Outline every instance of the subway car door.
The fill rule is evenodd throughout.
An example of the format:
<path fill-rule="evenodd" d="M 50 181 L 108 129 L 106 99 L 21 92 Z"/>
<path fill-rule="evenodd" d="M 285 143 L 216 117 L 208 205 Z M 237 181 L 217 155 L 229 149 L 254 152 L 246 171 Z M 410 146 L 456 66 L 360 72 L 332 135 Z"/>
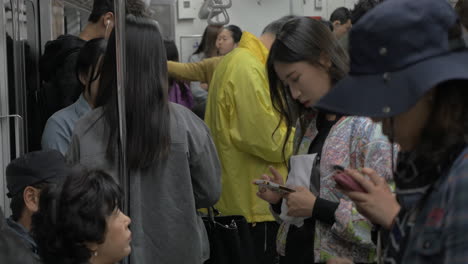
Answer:
<path fill-rule="evenodd" d="M 38 62 L 40 51 L 38 0 L 1 0 L 2 7 L 0 11 L 0 133 L 0 205 L 8 212 L 9 203 L 6 194 L 5 169 L 9 162 L 30 149 L 38 149 L 37 140 L 34 140 L 36 116 L 37 115 L 36 94 L 39 87 Z"/>

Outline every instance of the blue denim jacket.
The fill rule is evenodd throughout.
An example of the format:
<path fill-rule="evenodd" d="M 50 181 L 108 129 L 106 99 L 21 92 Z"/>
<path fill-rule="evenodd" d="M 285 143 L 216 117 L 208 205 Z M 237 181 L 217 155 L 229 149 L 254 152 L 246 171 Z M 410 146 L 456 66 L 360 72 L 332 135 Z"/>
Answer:
<path fill-rule="evenodd" d="M 9 228 L 19 237 L 23 240 L 25 244 L 31 251 L 38 260 L 39 258 L 37 249 L 37 245 L 36 243 L 27 230 L 20 224 L 15 221 L 14 221 L 11 217 L 6 219 L 6 223 Z"/>
<path fill-rule="evenodd" d="M 41 144 L 43 149 L 54 149 L 60 151 L 64 155 L 65 155 L 71 142 L 72 135 L 76 122 L 84 115 L 92 110 L 91 106 L 87 102 L 82 94 L 77 101 L 73 104 L 53 114 L 48 120 L 45 126 L 44 131 L 42 137 Z"/>
<path fill-rule="evenodd" d="M 431 192 L 427 197 L 424 203 L 415 210 L 402 211 L 398 216 L 395 223 L 392 228 L 390 237 L 388 242 L 389 246 L 384 257 L 384 263 L 407 263 L 411 264 L 428 263 L 448 263 L 453 264 L 460 263 L 468 263 L 468 147 L 466 147 L 462 153 L 456 160 L 448 173 L 442 176 L 434 185 Z M 402 259 L 398 262 L 399 257 L 392 255 L 401 250 L 400 238 L 409 236 Z M 409 224 L 414 226 L 408 229 Z"/>

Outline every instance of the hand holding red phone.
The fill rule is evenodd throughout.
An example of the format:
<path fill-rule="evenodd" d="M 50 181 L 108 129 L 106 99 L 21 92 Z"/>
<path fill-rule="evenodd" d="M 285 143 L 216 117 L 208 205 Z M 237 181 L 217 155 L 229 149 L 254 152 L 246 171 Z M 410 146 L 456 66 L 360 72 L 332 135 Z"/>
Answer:
<path fill-rule="evenodd" d="M 264 187 L 259 187 L 259 191 L 257 192 L 257 196 L 271 204 L 276 204 L 280 202 L 283 197 L 283 194 L 276 192 Z M 284 185 L 284 183 L 283 176 L 274 168 L 270 166 L 269 169 L 272 175 L 271 176 L 267 175 L 266 174 L 261 177 L 263 180 L 267 180 L 276 183 L 280 185 Z M 252 183 L 255 184 L 255 182 Z"/>
<path fill-rule="evenodd" d="M 343 190 L 361 192 L 365 192 L 365 191 L 362 187 L 353 177 L 346 173 L 344 167 L 343 167 L 339 165 L 336 165 L 332 167 L 335 169 L 335 173 L 333 176 L 338 188 Z"/>
<path fill-rule="evenodd" d="M 369 219 L 372 223 L 381 225 L 385 228 L 390 229 L 394 219 L 400 210 L 400 206 L 397 201 L 394 194 L 391 191 L 385 179 L 377 174 L 377 172 L 368 168 L 363 168 L 360 174 L 357 170 L 347 169 L 344 172 L 348 174 L 366 191 L 364 192 L 344 190 L 341 191 L 350 198 L 355 204 L 358 211 L 364 216 Z M 369 179 L 365 178 L 362 174 L 366 175 Z"/>

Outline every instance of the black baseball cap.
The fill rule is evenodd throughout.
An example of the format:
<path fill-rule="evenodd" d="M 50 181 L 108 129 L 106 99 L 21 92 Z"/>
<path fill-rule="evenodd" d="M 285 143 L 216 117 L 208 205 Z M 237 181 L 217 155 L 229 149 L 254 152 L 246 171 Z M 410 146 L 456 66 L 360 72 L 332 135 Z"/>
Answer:
<path fill-rule="evenodd" d="M 318 109 L 341 114 L 372 117 L 390 117 L 405 112 L 417 103 L 420 98 L 433 88 L 444 82 L 452 80 L 468 80 L 468 53 L 466 45 L 462 39 L 449 40 L 449 33 L 458 22 L 458 18 L 450 4 L 443 0 L 389 0 L 383 2 L 367 13 L 352 29 L 350 35 L 350 51 L 351 63 L 349 75 L 342 80 L 314 106 Z"/>
<path fill-rule="evenodd" d="M 8 193 L 7 196 L 11 198 L 23 190 L 25 187 L 44 182 L 53 183 L 57 182 L 58 180 L 66 177 L 70 173 L 70 169 L 67 165 L 64 157 L 59 151 L 53 150 L 49 150 L 45 151 L 37 151 L 28 153 L 12 161 L 6 168 L 6 177 Z"/>

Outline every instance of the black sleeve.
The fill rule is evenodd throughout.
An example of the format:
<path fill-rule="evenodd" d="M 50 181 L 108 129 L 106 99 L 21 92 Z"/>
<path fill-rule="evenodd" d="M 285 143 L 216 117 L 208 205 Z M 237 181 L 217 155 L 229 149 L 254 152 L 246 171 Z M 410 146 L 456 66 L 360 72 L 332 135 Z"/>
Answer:
<path fill-rule="evenodd" d="M 337 209 L 339 205 L 339 203 L 326 200 L 319 197 L 317 197 L 313 210 L 312 214 L 312 218 L 328 224 L 333 225 L 335 221 L 335 212 Z"/>
<path fill-rule="evenodd" d="M 280 215 L 281 213 L 281 208 L 283 199 L 282 199 L 276 204 L 271 204 L 272 209 L 276 214 Z"/>

